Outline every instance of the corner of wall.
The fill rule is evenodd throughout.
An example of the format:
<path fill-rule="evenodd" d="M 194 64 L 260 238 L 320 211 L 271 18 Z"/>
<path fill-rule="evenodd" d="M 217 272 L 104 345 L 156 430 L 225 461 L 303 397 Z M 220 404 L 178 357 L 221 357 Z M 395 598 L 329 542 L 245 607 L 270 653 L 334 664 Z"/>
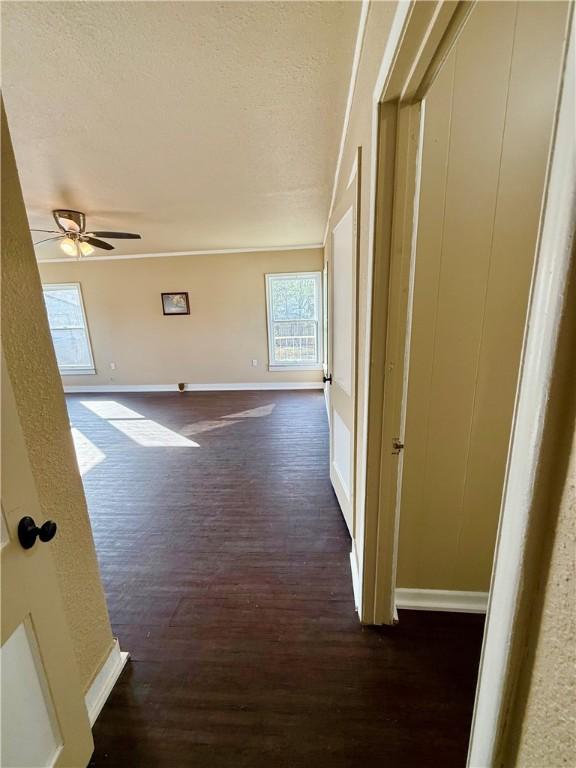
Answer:
<path fill-rule="evenodd" d="M 83 687 L 87 688 L 112 641 L 112 635 L 92 537 L 83 488 L 76 461 L 61 382 L 54 355 L 43 299 L 38 269 L 32 245 L 5 113 L 2 104 L 2 295 L 1 318 L 6 365 L 14 388 L 16 402 L 43 513 L 58 523 L 59 535 L 54 541 L 53 552 L 58 579 Z"/>

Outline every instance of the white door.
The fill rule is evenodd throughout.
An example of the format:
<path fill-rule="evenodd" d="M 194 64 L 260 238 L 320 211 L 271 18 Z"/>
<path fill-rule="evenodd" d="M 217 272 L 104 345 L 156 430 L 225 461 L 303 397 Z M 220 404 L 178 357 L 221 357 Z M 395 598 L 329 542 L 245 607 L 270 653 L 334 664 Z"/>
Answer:
<path fill-rule="evenodd" d="M 0 663 L 1 679 L 1 768 L 43 768 L 47 766 L 82 768 L 87 765 L 93 750 L 93 741 L 73 651 L 50 550 L 52 543 L 37 539 L 32 547 L 24 549 L 19 541 L 18 530 L 21 519 L 29 516 L 39 525 L 44 524 L 9 378 L 2 359 L 2 437 L 1 542 L 2 609 Z M 44 527 L 43 538 L 51 533 Z"/>
<path fill-rule="evenodd" d="M 356 344 L 357 321 L 356 317 L 357 301 L 357 220 L 358 198 L 358 173 L 355 172 L 333 218 L 335 222 L 331 234 L 328 272 L 330 276 L 330 308 L 329 341 L 330 353 L 328 361 L 330 394 L 329 399 L 330 433 L 330 477 L 351 536 L 354 537 L 354 510 L 356 463 Z"/>

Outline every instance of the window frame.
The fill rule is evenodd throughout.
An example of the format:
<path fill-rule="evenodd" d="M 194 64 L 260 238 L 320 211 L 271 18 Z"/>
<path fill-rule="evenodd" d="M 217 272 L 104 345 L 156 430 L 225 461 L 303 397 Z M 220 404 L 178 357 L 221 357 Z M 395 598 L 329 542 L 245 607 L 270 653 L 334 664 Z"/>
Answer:
<path fill-rule="evenodd" d="M 266 293 L 266 310 L 268 345 L 268 371 L 273 372 L 298 371 L 323 371 L 324 358 L 323 329 L 323 288 L 322 271 L 302 271 L 298 272 L 278 273 L 265 273 Z M 302 363 L 286 362 L 275 362 L 274 357 L 274 340 L 272 331 L 274 322 L 272 315 L 271 284 L 276 279 L 296 279 L 294 278 L 314 279 L 316 292 L 315 313 L 313 320 L 316 324 L 317 330 L 317 362 L 311 362 L 307 361 Z"/>
<path fill-rule="evenodd" d="M 87 319 L 82 291 L 81 283 L 77 282 L 69 282 L 65 283 L 42 283 L 43 298 L 45 302 L 45 297 L 44 293 L 45 289 L 52 290 L 76 288 L 79 299 L 83 322 L 83 326 L 81 329 L 85 332 L 90 359 L 90 366 L 61 366 L 58 361 L 55 348 L 54 349 L 57 363 L 60 374 L 64 376 L 83 375 L 94 375 L 97 373 L 95 365 L 91 339 Z M 48 323 L 51 336 L 54 345 L 53 335 L 47 310 L 46 309 Z M 55 328 L 54 330 L 67 330 Z"/>

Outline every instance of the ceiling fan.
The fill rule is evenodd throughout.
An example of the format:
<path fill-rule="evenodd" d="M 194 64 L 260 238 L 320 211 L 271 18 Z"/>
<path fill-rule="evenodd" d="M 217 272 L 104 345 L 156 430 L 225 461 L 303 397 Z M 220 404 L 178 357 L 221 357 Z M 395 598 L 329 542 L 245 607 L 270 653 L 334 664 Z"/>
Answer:
<path fill-rule="evenodd" d="M 43 232 L 52 234 L 54 236 L 37 241 L 34 245 L 58 239 L 62 239 L 60 247 L 67 255 L 79 257 L 92 255 L 95 248 L 107 250 L 113 250 L 114 246 L 98 238 L 121 239 L 140 239 L 142 235 L 133 233 L 102 231 L 86 232 L 86 218 L 83 212 L 68 210 L 58 209 L 51 212 L 59 230 L 30 229 L 34 232 Z"/>

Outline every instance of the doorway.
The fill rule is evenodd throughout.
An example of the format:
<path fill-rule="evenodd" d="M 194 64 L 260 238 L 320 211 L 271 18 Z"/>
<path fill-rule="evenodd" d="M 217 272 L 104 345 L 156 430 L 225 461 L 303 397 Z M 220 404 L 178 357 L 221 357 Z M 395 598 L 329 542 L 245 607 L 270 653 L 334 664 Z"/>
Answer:
<path fill-rule="evenodd" d="M 376 228 L 374 281 L 387 286 L 386 295 L 376 299 L 372 327 L 375 360 L 372 411 L 380 414 L 379 460 L 367 460 L 373 474 L 367 480 L 367 574 L 375 579 L 364 584 L 364 613 L 377 622 L 394 623 L 397 606 L 459 610 L 485 610 L 491 570 L 522 343 L 561 70 L 568 6 L 557 4 L 483 3 L 458 5 L 439 31 L 437 15 L 427 29 L 424 60 L 412 59 L 407 81 L 393 70 L 388 88 L 392 97 L 379 105 L 381 169 L 377 201 L 381 224 Z M 374 335 L 378 322 L 386 329 L 386 343 L 378 351 Z M 415 18 L 410 18 L 405 39 L 410 40 Z M 378 375 L 384 380 L 383 397 L 378 393 Z"/>

